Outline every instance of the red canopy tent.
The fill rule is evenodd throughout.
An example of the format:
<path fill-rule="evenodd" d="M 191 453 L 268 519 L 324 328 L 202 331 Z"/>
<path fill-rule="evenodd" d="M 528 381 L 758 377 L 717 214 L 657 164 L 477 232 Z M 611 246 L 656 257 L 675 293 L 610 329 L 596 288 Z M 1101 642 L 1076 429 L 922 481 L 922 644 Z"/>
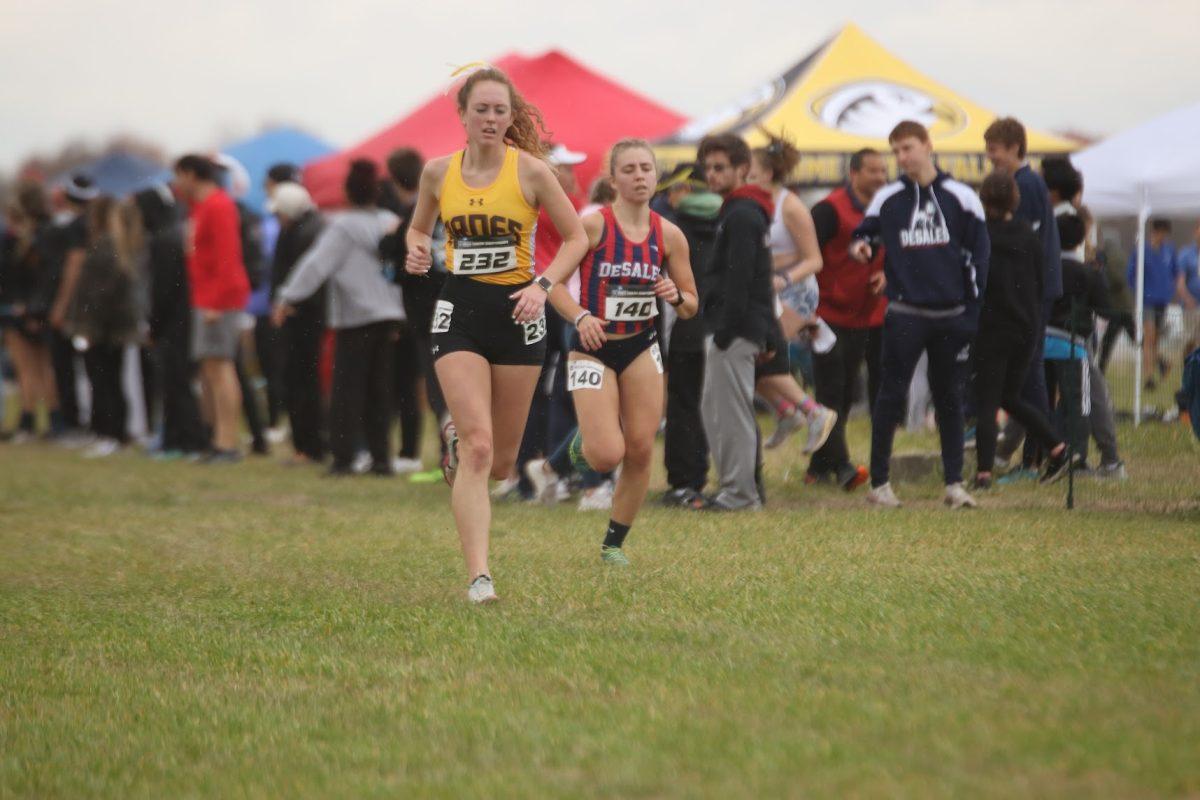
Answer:
<path fill-rule="evenodd" d="M 602 168 L 601 160 L 610 146 L 623 137 L 638 136 L 653 139 L 678 130 L 686 118 L 585 67 L 560 51 L 552 50 L 532 58 L 511 54 L 493 63 L 507 73 L 524 97 L 541 110 L 551 139 L 574 150 L 586 153 L 589 159 L 575 169 L 582 186 L 586 187 Z M 414 147 L 427 158 L 447 154 L 464 146 L 464 136 L 455 105 L 456 84 L 451 91 L 436 96 L 393 125 L 353 147 L 307 165 L 303 178 L 315 201 L 324 208 L 344 203 L 342 185 L 351 159 L 368 158 L 381 164 L 396 147 Z"/>

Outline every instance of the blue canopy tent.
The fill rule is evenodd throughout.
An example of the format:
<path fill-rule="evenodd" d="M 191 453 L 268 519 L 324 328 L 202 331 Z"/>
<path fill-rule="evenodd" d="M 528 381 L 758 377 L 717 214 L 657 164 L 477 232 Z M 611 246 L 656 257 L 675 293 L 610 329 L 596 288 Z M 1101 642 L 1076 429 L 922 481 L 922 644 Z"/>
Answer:
<path fill-rule="evenodd" d="M 240 199 L 252 210 L 261 214 L 265 213 L 265 196 L 262 185 L 268 169 L 276 163 L 289 162 L 301 167 L 308 162 L 336 151 L 333 146 L 304 132 L 281 127 L 222 148 L 221 152 L 231 156 L 243 165 L 249 174 L 250 184 L 248 191 Z"/>
<path fill-rule="evenodd" d="M 155 184 L 169 181 L 171 176 L 170 171 L 160 164 L 137 155 L 118 151 L 104 156 L 77 170 L 72 170 L 70 174 L 81 173 L 92 179 L 100 192 L 117 197 L 122 197 L 149 187 Z M 58 182 L 65 183 L 71 175 L 67 174 L 59 177 Z"/>

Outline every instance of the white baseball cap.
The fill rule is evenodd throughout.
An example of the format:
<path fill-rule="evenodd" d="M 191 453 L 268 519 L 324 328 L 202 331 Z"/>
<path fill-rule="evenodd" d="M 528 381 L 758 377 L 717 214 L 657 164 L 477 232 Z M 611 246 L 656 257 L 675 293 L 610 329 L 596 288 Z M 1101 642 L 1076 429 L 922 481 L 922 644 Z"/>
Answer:
<path fill-rule="evenodd" d="M 587 155 L 584 153 L 576 152 L 569 150 L 564 144 L 557 144 L 551 151 L 548 157 L 549 161 L 555 165 L 561 165 L 572 166 L 580 164 L 587 160 Z"/>
<path fill-rule="evenodd" d="M 268 211 L 292 219 L 315 207 L 313 200 L 305 187 L 297 183 L 289 182 L 277 184 L 266 204 Z"/>

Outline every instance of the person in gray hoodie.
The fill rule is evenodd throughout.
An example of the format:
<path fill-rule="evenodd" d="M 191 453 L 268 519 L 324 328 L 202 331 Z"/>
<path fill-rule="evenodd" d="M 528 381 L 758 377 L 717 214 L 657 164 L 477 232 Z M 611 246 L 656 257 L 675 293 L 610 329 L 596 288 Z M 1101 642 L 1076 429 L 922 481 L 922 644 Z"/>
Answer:
<path fill-rule="evenodd" d="M 392 362 L 397 323 L 404 318 L 398 287 L 386 278 L 379 250 L 380 239 L 397 228 L 400 219 L 392 213 L 377 207 L 379 183 L 376 165 L 369 160 L 352 161 L 344 188 L 351 208 L 333 217 L 312 248 L 301 258 L 278 293 L 273 318 L 278 326 L 294 311 L 294 306 L 317 292 L 327 280 L 327 324 L 337 332 L 329 420 L 330 447 L 333 457 L 331 475 L 350 475 L 357 445 L 364 438 L 373 462 L 371 470 L 376 475 L 392 475 L 389 442 L 389 425 L 392 403 Z"/>

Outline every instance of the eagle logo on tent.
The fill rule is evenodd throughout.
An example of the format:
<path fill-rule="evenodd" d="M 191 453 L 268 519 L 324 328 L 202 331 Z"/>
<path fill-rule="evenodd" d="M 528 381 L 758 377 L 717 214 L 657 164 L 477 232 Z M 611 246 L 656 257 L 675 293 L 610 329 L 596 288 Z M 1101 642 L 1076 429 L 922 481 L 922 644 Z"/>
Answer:
<path fill-rule="evenodd" d="M 964 128 L 968 120 L 965 111 L 950 102 L 938 99 L 918 89 L 883 80 L 858 81 L 836 88 L 824 94 L 813 103 L 811 109 L 817 120 L 827 127 L 847 134 L 875 139 L 885 139 L 896 124 L 904 120 L 918 121 L 927 127 L 934 139 L 951 135 Z"/>

